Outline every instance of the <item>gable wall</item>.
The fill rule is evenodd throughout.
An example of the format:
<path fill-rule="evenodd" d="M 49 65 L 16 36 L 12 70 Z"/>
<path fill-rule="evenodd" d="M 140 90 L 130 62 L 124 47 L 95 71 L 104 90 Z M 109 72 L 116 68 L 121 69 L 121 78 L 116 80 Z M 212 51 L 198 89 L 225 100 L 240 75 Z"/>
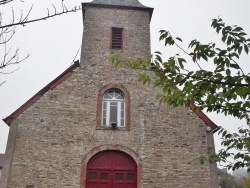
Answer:
<path fill-rule="evenodd" d="M 123 57 L 140 58 L 147 58 L 150 53 L 149 28 L 149 13 L 143 11 L 94 8 L 90 7 L 86 10 L 81 61 L 81 67 L 66 80 L 53 90 L 48 92 L 28 109 L 18 117 L 18 127 L 10 173 L 9 188 L 15 188 L 30 185 L 36 187 L 51 187 L 55 188 L 68 187 L 80 187 L 82 169 L 85 163 L 84 157 L 95 148 L 105 145 L 111 147 L 121 146 L 129 149 L 135 153 L 141 162 L 141 187 L 148 188 L 154 187 L 175 188 L 189 187 L 210 188 L 210 174 L 208 165 L 200 165 L 196 162 L 198 157 L 205 154 L 207 150 L 205 126 L 203 122 L 187 109 L 181 108 L 174 108 L 159 104 L 155 99 L 156 91 L 149 86 L 144 86 L 138 83 L 135 71 L 126 68 L 114 69 L 107 60 L 106 55 L 112 51 L 109 49 L 110 31 L 111 26 L 120 26 L 125 28 L 125 43 Z M 130 131 L 106 130 L 96 130 L 97 97 L 100 88 L 111 83 L 124 86 L 130 93 L 131 106 L 130 111 Z"/>

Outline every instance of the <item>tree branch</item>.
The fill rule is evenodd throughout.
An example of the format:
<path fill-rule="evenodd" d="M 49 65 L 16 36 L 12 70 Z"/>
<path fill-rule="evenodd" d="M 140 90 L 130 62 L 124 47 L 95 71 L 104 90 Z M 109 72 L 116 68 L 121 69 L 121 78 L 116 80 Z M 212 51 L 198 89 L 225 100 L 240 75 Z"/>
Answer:
<path fill-rule="evenodd" d="M 175 44 L 178 48 L 191 57 L 193 56 L 191 55 L 181 47 L 174 41 Z M 202 69 L 198 62 L 197 63 L 197 59 L 195 62 L 198 66 L 201 71 Z"/>
<path fill-rule="evenodd" d="M 60 15 L 69 13 L 79 11 L 77 10 L 81 10 L 81 8 L 79 7 L 74 7 L 74 8 L 70 10 L 64 9 L 62 12 L 58 13 L 55 11 L 55 13 L 51 15 L 50 15 L 48 10 L 48 15 L 44 17 L 38 18 L 39 19 L 28 20 L 28 15 L 29 15 L 32 8 L 32 6 L 28 13 L 25 17 L 25 18 L 20 20 L 19 22 L 7 24 L 5 25 L 0 25 L 0 29 L 5 28 L 13 27 L 19 25 L 24 25 L 30 23 L 39 21 L 46 20 L 53 17 L 60 16 Z M 52 6 L 54 6 L 53 4 Z"/>
<path fill-rule="evenodd" d="M 0 0 L 0 5 L 2 5 L 12 2 L 14 0 Z"/>

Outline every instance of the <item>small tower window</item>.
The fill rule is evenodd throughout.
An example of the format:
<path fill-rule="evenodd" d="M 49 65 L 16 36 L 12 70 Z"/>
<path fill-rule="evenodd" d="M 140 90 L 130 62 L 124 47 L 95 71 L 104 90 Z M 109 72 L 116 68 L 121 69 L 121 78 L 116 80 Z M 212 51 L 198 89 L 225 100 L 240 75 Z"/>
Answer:
<path fill-rule="evenodd" d="M 113 90 L 109 90 L 111 91 L 106 92 L 103 97 L 102 112 L 102 126 L 111 126 L 112 124 L 116 124 L 117 127 L 125 127 L 125 99 L 123 93 L 119 92 L 121 91 Z"/>
<path fill-rule="evenodd" d="M 123 43 L 123 28 L 113 27 L 112 30 L 112 34 L 111 38 L 112 36 L 111 47 L 113 49 L 122 49 Z"/>

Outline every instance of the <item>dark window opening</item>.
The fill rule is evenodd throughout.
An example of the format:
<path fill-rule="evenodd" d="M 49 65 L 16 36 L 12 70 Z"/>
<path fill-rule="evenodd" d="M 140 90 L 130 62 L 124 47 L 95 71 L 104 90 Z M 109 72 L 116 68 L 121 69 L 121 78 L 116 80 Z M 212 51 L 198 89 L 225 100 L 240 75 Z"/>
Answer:
<path fill-rule="evenodd" d="M 89 172 L 88 177 L 88 179 L 97 179 L 97 173 L 95 172 Z"/>
<path fill-rule="evenodd" d="M 123 43 L 122 39 L 122 36 L 123 28 L 114 28 L 116 27 L 112 28 L 112 39 L 111 48 L 114 49 L 122 49 L 122 44 L 123 46 L 122 41 Z"/>
<path fill-rule="evenodd" d="M 107 173 L 100 173 L 100 180 L 108 180 L 109 178 L 109 174 Z"/>
<path fill-rule="evenodd" d="M 118 174 L 115 174 L 115 180 L 123 180 L 124 178 L 124 174 L 120 173 L 116 173 Z"/>

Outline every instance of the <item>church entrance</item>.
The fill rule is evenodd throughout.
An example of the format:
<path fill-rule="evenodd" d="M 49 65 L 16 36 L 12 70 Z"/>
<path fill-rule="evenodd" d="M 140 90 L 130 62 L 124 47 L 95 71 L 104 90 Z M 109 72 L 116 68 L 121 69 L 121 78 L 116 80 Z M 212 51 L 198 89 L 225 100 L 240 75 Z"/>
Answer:
<path fill-rule="evenodd" d="M 93 156 L 89 161 L 87 165 L 87 175 L 86 188 L 137 188 L 137 166 L 135 162 L 132 157 L 123 152 L 117 151 L 102 151 Z"/>

